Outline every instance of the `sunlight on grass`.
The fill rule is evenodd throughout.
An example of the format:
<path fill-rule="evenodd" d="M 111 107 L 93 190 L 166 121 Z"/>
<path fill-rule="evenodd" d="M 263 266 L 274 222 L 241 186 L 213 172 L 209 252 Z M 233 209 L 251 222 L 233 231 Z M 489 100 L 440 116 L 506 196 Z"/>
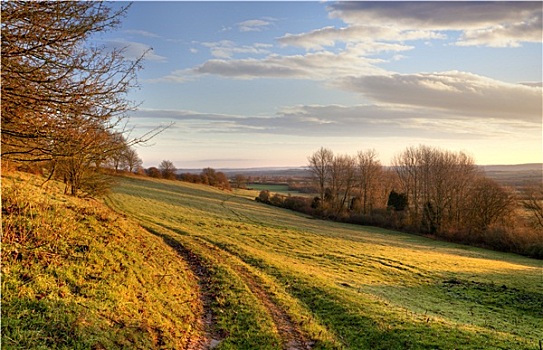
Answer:
<path fill-rule="evenodd" d="M 237 258 L 247 265 L 279 302 L 297 307 L 288 309 L 293 320 L 311 319 L 312 326 L 303 329 L 318 341 L 318 331 L 329 334 L 316 343 L 324 349 L 340 345 L 350 349 L 373 348 L 449 348 L 478 349 L 488 347 L 532 349 L 543 336 L 540 327 L 543 317 L 543 284 L 541 262 L 511 254 L 499 253 L 376 228 L 355 226 L 312 219 L 303 215 L 256 203 L 248 191 L 241 191 L 239 195 L 195 185 L 155 180 L 124 179 L 109 200 L 112 206 L 145 222 L 153 222 L 191 247 L 215 246 L 213 253 L 201 250 L 202 256 L 225 255 L 229 257 L 223 263 L 227 266 Z"/>
<path fill-rule="evenodd" d="M 158 238 L 96 201 L 63 196 L 61 185 L 51 182 L 40 188 L 41 180 L 28 174 L 2 174 L 2 347 L 8 349 L 60 348 L 72 349 L 81 348 L 181 348 L 185 346 L 193 323 L 201 312 L 195 280 L 184 261 Z"/>

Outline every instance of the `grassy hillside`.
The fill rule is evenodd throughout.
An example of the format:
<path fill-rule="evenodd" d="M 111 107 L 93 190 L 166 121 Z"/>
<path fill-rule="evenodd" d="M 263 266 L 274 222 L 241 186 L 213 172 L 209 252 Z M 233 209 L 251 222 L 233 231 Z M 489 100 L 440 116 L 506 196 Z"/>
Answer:
<path fill-rule="evenodd" d="M 2 349 L 143 349 L 160 348 L 181 349 L 199 341 L 194 329 L 197 325 L 203 311 L 199 296 L 199 287 L 186 261 L 178 258 L 177 252 L 158 238 L 131 221 L 115 213 L 100 202 L 75 198 L 63 195 L 61 184 L 50 182 L 40 188 L 43 179 L 21 173 L 3 173 L 2 178 Z"/>
<path fill-rule="evenodd" d="M 453 349 L 536 349 L 543 336 L 541 325 L 543 321 L 543 272 L 541 261 L 413 236 L 380 229 L 321 221 L 254 202 L 255 192 L 225 192 L 197 185 L 155 180 L 124 178 L 108 200 L 108 204 L 120 212 L 137 219 L 142 226 L 176 251 L 179 259 L 187 261 L 190 269 L 199 282 L 203 312 L 199 314 L 201 327 L 189 337 L 201 338 L 217 349 Z"/>

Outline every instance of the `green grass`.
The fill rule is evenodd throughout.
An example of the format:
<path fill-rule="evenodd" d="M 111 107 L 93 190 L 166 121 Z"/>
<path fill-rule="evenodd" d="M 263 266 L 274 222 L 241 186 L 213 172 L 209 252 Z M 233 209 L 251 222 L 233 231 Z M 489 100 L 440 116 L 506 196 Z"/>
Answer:
<path fill-rule="evenodd" d="M 61 184 L 53 182 L 40 186 L 43 179 L 20 173 L 2 174 L 2 347 L 8 349 L 40 349 L 195 348 L 204 343 L 218 343 L 216 349 L 275 349 L 296 348 L 329 349 L 537 349 L 543 322 L 543 270 L 541 261 L 369 227 L 356 226 L 312 219 L 306 216 L 255 202 L 256 191 L 225 192 L 208 187 L 172 181 L 119 177 L 119 184 L 105 202 L 115 213 L 98 201 L 63 196 Z"/>
<path fill-rule="evenodd" d="M 20 173 L 2 174 L 2 349 L 75 349 L 166 348 L 177 349 L 185 347 L 190 337 L 197 332 L 192 328 L 203 311 L 198 295 L 198 286 L 185 261 L 179 258 L 176 251 L 129 219 L 117 214 L 98 201 L 75 198 L 63 195 L 61 185 L 52 181 L 40 188 L 43 179 Z"/>
<path fill-rule="evenodd" d="M 212 331 L 221 341 L 217 349 L 281 348 L 285 346 L 284 333 L 270 309 L 270 302 L 283 311 L 314 348 L 377 349 L 535 349 L 543 335 L 543 272 L 541 261 L 379 229 L 323 221 L 255 202 L 253 191 L 225 192 L 202 186 L 170 181 L 123 178 L 107 203 L 120 212 L 136 219 L 150 231 L 193 252 L 208 267 L 212 301 L 209 306 L 215 318 Z"/>
<path fill-rule="evenodd" d="M 289 190 L 289 186 L 286 184 L 277 184 L 257 183 L 251 183 L 246 186 L 253 190 L 258 191 L 257 193 L 263 190 L 267 190 L 272 193 L 276 193 L 284 195 L 307 196 L 309 196 L 309 194 L 302 193 L 298 191 L 294 190 Z"/>

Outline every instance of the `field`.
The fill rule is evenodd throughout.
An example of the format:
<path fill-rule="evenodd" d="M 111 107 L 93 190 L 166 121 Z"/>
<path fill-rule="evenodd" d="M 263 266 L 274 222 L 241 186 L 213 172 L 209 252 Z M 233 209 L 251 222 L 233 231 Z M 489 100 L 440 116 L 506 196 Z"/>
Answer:
<path fill-rule="evenodd" d="M 379 229 L 322 221 L 255 202 L 256 191 L 225 192 L 207 187 L 177 182 L 123 177 L 106 203 L 117 211 L 136 220 L 148 231 L 176 251 L 178 260 L 187 262 L 189 274 L 198 282 L 188 293 L 198 296 L 192 299 L 190 319 L 196 320 L 183 336 L 188 349 L 197 349 L 203 344 L 218 349 L 537 349 L 543 336 L 543 272 L 541 261 Z"/>
<path fill-rule="evenodd" d="M 268 190 L 272 193 L 277 193 L 283 195 L 306 196 L 310 196 L 310 194 L 301 193 L 301 192 L 293 190 L 289 190 L 289 186 L 286 184 L 278 184 L 258 183 L 250 183 L 247 187 L 251 189 L 256 191 L 255 196 L 256 197 L 260 191 L 264 190 Z"/>

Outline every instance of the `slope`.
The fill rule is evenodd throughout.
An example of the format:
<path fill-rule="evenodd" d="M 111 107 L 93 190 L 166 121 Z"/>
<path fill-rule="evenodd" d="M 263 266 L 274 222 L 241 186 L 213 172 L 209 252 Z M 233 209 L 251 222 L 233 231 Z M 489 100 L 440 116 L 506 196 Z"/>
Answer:
<path fill-rule="evenodd" d="M 123 178 L 107 203 L 117 210 L 135 218 L 148 230 L 176 249 L 181 260 L 193 257 L 192 271 L 196 277 L 200 270 L 203 312 L 199 337 L 206 338 L 206 345 L 220 349 L 330 349 L 334 348 L 357 349 L 467 349 L 496 348 L 534 349 L 543 335 L 540 328 L 543 317 L 543 279 L 541 261 L 408 235 L 386 230 L 320 221 L 290 212 L 256 203 L 252 192 L 225 192 L 196 185 L 148 179 Z"/>
<path fill-rule="evenodd" d="M 41 187 L 43 179 L 28 174 L 3 172 L 2 177 L 2 349 L 118 349 L 122 348 L 145 349 L 159 348 L 182 349 L 197 342 L 199 334 L 194 328 L 203 311 L 197 277 L 193 276 L 186 261 L 177 258 L 176 251 L 132 221 L 115 213 L 98 201 L 75 198 L 63 194 L 61 184 L 52 181 Z"/>

